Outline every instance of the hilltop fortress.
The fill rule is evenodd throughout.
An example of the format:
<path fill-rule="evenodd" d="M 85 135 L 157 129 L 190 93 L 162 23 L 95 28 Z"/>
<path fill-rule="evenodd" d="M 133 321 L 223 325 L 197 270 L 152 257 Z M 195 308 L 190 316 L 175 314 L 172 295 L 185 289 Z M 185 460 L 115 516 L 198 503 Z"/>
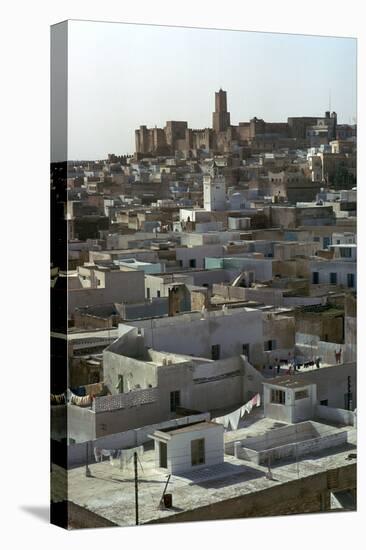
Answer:
<path fill-rule="evenodd" d="M 271 151 L 278 148 L 291 147 L 318 146 L 336 138 L 337 126 L 337 113 L 327 111 L 324 117 L 289 117 L 286 122 L 267 122 L 254 116 L 249 122 L 240 122 L 236 125 L 231 124 L 230 113 L 227 109 L 227 92 L 221 89 L 215 93 L 215 110 L 212 114 L 212 128 L 196 129 L 188 128 L 188 121 L 167 121 L 164 128 L 148 128 L 143 125 L 135 131 L 136 155 L 174 155 L 177 151 L 187 156 L 196 156 L 201 152 L 231 153 L 240 151 L 246 148 Z"/>

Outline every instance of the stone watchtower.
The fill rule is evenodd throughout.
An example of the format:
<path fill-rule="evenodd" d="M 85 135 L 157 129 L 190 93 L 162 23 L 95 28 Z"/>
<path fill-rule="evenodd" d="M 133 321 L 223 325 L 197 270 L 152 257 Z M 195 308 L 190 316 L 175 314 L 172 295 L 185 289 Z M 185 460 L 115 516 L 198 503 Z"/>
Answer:
<path fill-rule="evenodd" d="M 227 110 L 227 98 L 226 91 L 221 89 L 217 92 L 215 92 L 215 112 L 213 112 L 213 116 L 212 123 L 213 129 L 215 133 L 226 131 L 230 126 L 230 114 Z"/>

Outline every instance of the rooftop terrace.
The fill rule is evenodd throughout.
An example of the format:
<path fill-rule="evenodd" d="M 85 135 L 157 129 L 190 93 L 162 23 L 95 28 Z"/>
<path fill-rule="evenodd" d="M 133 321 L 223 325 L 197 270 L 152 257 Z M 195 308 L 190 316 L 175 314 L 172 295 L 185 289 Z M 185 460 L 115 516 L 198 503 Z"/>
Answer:
<path fill-rule="evenodd" d="M 139 509 L 140 523 L 163 520 L 189 510 L 193 510 L 225 500 L 260 492 L 270 488 L 282 486 L 296 480 L 309 478 L 314 475 L 341 467 L 355 462 L 355 452 L 356 434 L 354 428 L 348 427 L 348 442 L 336 448 L 326 449 L 320 452 L 307 455 L 305 459 L 297 460 L 282 460 L 272 466 L 273 479 L 267 479 L 268 467 L 243 460 L 226 454 L 224 463 L 207 468 L 203 467 L 186 475 L 171 476 L 167 491 L 173 494 L 173 507 L 168 509 L 160 509 L 159 504 L 167 479 L 166 472 L 155 468 L 154 454 L 153 450 L 146 450 L 139 466 Z M 120 470 L 117 462 L 111 465 L 109 461 L 90 465 L 92 477 L 85 477 L 85 466 L 68 472 L 69 491 L 68 499 L 119 525 L 135 525 L 134 475 L 132 463 L 124 470 Z M 231 439 L 237 439 L 239 434 L 254 437 L 259 434 L 278 427 L 276 422 L 266 419 L 254 423 L 249 430 L 232 431 Z M 56 478 L 63 475 L 62 470 L 55 467 L 53 473 Z"/>

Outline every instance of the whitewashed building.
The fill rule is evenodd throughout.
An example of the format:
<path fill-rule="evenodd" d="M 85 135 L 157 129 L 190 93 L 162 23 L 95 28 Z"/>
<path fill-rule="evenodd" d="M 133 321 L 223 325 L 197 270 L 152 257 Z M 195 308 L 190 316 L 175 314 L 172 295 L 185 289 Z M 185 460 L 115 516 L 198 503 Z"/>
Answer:
<path fill-rule="evenodd" d="M 200 468 L 220 464 L 224 462 L 224 427 L 220 424 L 214 422 L 204 421 L 200 421 L 182 426 L 169 428 L 161 430 L 156 430 L 150 437 L 154 440 L 155 458 L 155 464 L 156 468 L 163 469 L 172 474 L 177 474 L 194 471 Z"/>

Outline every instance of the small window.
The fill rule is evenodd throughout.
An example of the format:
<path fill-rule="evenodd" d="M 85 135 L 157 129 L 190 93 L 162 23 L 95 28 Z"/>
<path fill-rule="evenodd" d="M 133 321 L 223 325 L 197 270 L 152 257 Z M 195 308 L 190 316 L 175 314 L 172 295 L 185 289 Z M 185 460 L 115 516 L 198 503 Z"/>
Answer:
<path fill-rule="evenodd" d="M 329 237 L 323 237 L 323 247 L 324 249 L 328 249 L 331 242 L 331 238 Z"/>
<path fill-rule="evenodd" d="M 340 256 L 343 258 L 351 258 L 352 254 L 351 248 L 340 248 Z"/>
<path fill-rule="evenodd" d="M 348 275 L 347 273 L 347 285 L 349 288 L 353 288 L 354 286 L 354 275 L 353 273 L 349 273 Z"/>
<path fill-rule="evenodd" d="M 220 345 L 218 344 L 214 345 L 212 345 L 211 350 L 211 357 L 213 360 L 217 360 L 220 359 Z"/>
<path fill-rule="evenodd" d="M 276 349 L 276 340 L 269 340 L 264 342 L 264 351 L 271 351 Z"/>
<path fill-rule="evenodd" d="M 189 267 L 191 268 L 195 268 L 196 266 L 196 259 L 190 259 L 189 262 Z"/>
<path fill-rule="evenodd" d="M 202 439 L 198 439 L 194 440 L 191 441 L 191 462 L 192 466 L 198 465 L 205 464 L 205 441 L 203 437 Z"/>
<path fill-rule="evenodd" d="M 242 347 L 242 354 L 246 356 L 248 359 L 249 361 L 249 354 L 250 348 L 248 342 L 247 344 L 243 344 Z"/>
<path fill-rule="evenodd" d="M 124 389 L 123 375 L 118 375 L 118 377 L 117 390 L 120 392 L 118 393 L 123 393 Z"/>
<path fill-rule="evenodd" d="M 315 284 L 319 284 L 319 272 L 313 272 L 312 275 L 312 283 Z"/>
<path fill-rule="evenodd" d="M 148 288 L 146 289 L 147 295 L 147 299 L 150 299 L 150 288 Z"/>
<path fill-rule="evenodd" d="M 167 468 L 167 444 L 163 442 L 159 442 L 159 467 L 162 468 Z"/>
<path fill-rule="evenodd" d="M 271 403 L 281 404 L 285 404 L 285 391 L 273 389 L 271 391 Z"/>
<path fill-rule="evenodd" d="M 328 399 L 324 399 L 326 400 L 321 400 L 320 403 L 320 405 L 324 406 L 328 406 Z"/>
<path fill-rule="evenodd" d="M 337 284 L 337 273 L 333 272 L 331 274 L 330 272 L 329 281 L 330 279 L 330 284 Z"/>
<path fill-rule="evenodd" d="M 295 400 L 297 400 L 306 398 L 310 397 L 309 396 L 307 388 L 306 390 L 296 391 L 295 394 Z"/>
<path fill-rule="evenodd" d="M 157 297 L 160 298 L 161 294 L 160 290 L 158 290 L 157 293 Z"/>
<path fill-rule="evenodd" d="M 176 391 L 170 392 L 170 410 L 171 412 L 175 412 L 178 406 L 179 408 L 180 404 L 180 391 L 178 390 Z"/>

